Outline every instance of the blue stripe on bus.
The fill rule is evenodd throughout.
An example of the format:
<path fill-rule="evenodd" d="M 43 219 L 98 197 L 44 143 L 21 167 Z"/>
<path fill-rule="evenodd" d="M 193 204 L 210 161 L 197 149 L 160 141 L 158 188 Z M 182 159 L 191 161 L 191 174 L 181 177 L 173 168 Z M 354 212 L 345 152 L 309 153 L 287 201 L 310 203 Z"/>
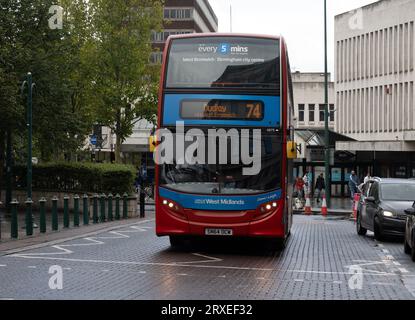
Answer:
<path fill-rule="evenodd" d="M 165 126 L 175 126 L 177 121 L 183 121 L 185 126 L 192 125 L 228 126 L 238 126 L 261 127 L 280 127 L 281 117 L 281 108 L 280 97 L 276 96 L 257 96 L 235 95 L 190 94 L 165 94 L 164 101 L 163 124 Z M 230 120 L 196 120 L 182 119 L 180 116 L 180 105 L 182 100 L 187 100 L 191 99 L 198 100 L 203 99 L 244 100 L 249 100 L 262 101 L 265 107 L 264 112 L 264 119 L 260 121 Z"/>
<path fill-rule="evenodd" d="M 273 192 L 256 195 L 250 195 L 232 196 L 220 195 L 216 196 L 205 195 L 187 194 L 160 187 L 159 190 L 160 197 L 174 201 L 186 209 L 221 211 L 255 210 L 262 204 L 272 201 L 280 200 L 282 192 L 279 190 Z"/>

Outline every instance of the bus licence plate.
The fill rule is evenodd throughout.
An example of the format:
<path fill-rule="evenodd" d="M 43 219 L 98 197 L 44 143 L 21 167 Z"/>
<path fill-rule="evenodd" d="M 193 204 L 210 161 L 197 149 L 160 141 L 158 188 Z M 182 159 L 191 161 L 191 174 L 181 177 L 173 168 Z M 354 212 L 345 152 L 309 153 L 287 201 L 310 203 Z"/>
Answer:
<path fill-rule="evenodd" d="M 216 236 L 232 236 L 233 234 L 233 230 L 231 229 L 215 229 L 207 228 L 209 229 L 205 229 L 205 235 Z"/>

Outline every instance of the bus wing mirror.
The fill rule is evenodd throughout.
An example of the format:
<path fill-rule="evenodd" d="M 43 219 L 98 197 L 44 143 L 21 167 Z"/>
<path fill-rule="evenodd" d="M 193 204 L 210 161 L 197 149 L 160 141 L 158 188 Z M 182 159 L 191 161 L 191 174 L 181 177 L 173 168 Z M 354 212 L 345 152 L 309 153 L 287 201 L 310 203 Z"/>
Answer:
<path fill-rule="evenodd" d="M 155 135 L 150 135 L 149 140 L 149 148 L 150 152 L 154 152 L 157 146 L 157 139 Z"/>
<path fill-rule="evenodd" d="M 288 141 L 287 144 L 287 158 L 290 159 L 297 159 L 297 146 L 296 142 L 292 141 Z"/>

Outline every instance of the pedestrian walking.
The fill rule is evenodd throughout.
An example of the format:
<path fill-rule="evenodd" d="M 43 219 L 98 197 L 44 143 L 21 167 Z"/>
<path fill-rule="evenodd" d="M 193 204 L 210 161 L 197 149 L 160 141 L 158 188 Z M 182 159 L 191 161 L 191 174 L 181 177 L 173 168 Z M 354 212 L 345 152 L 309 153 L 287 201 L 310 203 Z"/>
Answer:
<path fill-rule="evenodd" d="M 309 175 L 308 171 L 306 171 L 302 179 L 304 183 L 304 193 L 305 197 L 309 195 L 310 194 L 310 190 L 311 182 L 312 182 Z"/>
<path fill-rule="evenodd" d="M 349 180 L 349 187 L 351 195 L 351 198 L 353 201 L 355 193 L 358 193 L 359 191 L 358 187 L 359 185 L 359 179 L 356 174 L 355 171 L 352 171 Z"/>
<path fill-rule="evenodd" d="M 297 194 L 297 196 L 299 199 L 303 199 L 304 197 L 304 183 L 303 179 L 299 176 L 297 176 L 295 184 L 294 189 Z"/>
<path fill-rule="evenodd" d="M 315 187 L 315 197 L 318 204 L 320 201 L 320 199 L 325 192 L 325 181 L 323 173 L 321 173 L 317 179 Z"/>

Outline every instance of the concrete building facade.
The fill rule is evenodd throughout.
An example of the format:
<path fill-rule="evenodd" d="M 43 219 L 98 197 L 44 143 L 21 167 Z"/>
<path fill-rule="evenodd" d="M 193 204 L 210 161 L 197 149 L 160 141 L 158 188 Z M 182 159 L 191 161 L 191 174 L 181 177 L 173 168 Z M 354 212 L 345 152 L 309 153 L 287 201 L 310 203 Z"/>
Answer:
<path fill-rule="evenodd" d="M 357 151 L 357 157 L 374 163 L 366 170 L 373 170 L 380 176 L 415 177 L 415 112 L 414 107 L 415 95 L 414 86 L 415 78 L 414 63 L 415 41 L 414 25 L 415 19 L 415 0 L 382 0 L 356 10 L 335 16 L 335 67 L 336 115 L 335 128 L 337 132 L 357 141 L 341 142 L 336 143 L 336 150 Z"/>
<path fill-rule="evenodd" d="M 292 74 L 293 89 L 295 100 L 295 105 L 296 129 L 324 128 L 324 118 L 325 80 L 324 73 L 314 73 L 308 72 L 306 73 L 296 72 Z M 330 128 L 334 129 L 335 115 L 335 104 L 334 83 L 330 79 L 330 73 L 329 76 L 329 100 L 330 120 L 329 124 Z"/>
<path fill-rule="evenodd" d="M 159 32 L 153 31 L 151 40 L 152 45 L 155 50 L 152 55 L 151 60 L 154 63 L 161 63 L 165 43 L 168 37 L 172 35 L 195 33 L 199 33 L 218 32 L 218 18 L 210 5 L 208 0 L 165 0 L 163 30 Z"/>

